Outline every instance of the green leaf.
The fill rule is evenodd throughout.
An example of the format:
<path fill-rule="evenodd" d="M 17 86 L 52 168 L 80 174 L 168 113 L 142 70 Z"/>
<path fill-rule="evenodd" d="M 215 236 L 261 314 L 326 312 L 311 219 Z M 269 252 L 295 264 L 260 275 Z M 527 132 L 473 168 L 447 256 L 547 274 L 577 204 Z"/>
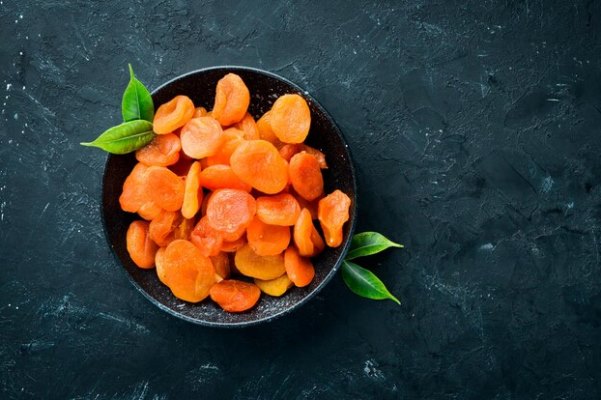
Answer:
<path fill-rule="evenodd" d="M 112 154 L 127 154 L 143 147 L 151 141 L 156 135 L 153 131 L 153 124 L 144 120 L 135 120 L 133 121 L 125 122 L 109 129 L 103 133 L 96 139 L 92 142 L 81 143 L 81 145 L 86 146 L 98 147 Z"/>
<path fill-rule="evenodd" d="M 374 274 L 370 271 L 354 263 L 345 260 L 342 265 L 342 278 L 350 290 L 359 296 L 375 300 L 383 300 L 388 299 L 393 301 L 400 305 L 400 301 L 388 291 L 383 282 Z"/>
<path fill-rule="evenodd" d="M 381 234 L 376 232 L 363 232 L 353 236 L 351 243 L 350 250 L 345 259 L 350 260 L 360 257 L 376 254 L 392 247 L 401 248 L 405 246 L 391 241 Z"/>
<path fill-rule="evenodd" d="M 124 122 L 140 119 L 152 122 L 154 115 L 154 106 L 152 98 L 148 90 L 135 76 L 131 64 L 128 63 L 130 75 L 130 81 L 123 94 L 122 103 L 122 114 Z"/>

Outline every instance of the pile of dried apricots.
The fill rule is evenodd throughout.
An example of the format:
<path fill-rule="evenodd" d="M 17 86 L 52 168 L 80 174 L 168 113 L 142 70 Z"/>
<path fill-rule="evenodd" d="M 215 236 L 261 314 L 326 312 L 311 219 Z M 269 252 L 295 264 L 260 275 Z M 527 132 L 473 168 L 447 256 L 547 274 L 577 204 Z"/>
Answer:
<path fill-rule="evenodd" d="M 158 108 L 153 121 L 153 129 L 157 135 L 153 141 L 136 152 L 137 163 L 125 181 L 119 201 L 124 211 L 138 214 L 143 219 L 132 222 L 126 234 L 127 251 L 137 267 L 148 269 L 156 267 L 157 276 L 180 300 L 195 303 L 209 297 L 227 312 L 240 312 L 250 309 L 258 302 L 261 292 L 271 296 L 281 296 L 292 286 L 302 287 L 310 284 L 316 274 L 310 258 L 320 253 L 326 246 L 337 247 L 343 242 L 343 225 L 349 218 L 350 198 L 338 189 L 325 196 L 321 169 L 327 168 L 325 155 L 321 151 L 304 144 L 311 125 L 310 110 L 305 100 L 297 94 L 285 94 L 277 99 L 270 110 L 257 121 L 247 112 L 250 101 L 249 89 L 238 75 L 229 73 L 218 82 L 212 112 L 194 105 L 190 97 L 179 95 Z M 232 278 L 235 274 L 254 279 L 254 283 Z M 316 218 L 319 222 L 325 242 L 313 222 Z"/>

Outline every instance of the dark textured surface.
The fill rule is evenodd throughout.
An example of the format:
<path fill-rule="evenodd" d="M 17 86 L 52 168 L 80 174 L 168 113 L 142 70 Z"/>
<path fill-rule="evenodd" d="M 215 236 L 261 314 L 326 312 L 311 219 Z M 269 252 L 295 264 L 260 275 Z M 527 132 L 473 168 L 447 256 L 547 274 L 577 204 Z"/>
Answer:
<path fill-rule="evenodd" d="M 347 194 L 352 200 L 352 206 L 349 211 L 349 221 L 345 224 L 343 233 L 346 240 L 336 249 L 328 248 L 312 260 L 315 270 L 315 277 L 309 286 L 289 291 L 287 295 L 280 298 L 263 296 L 258 305 L 246 313 L 227 313 L 214 303 L 207 301 L 196 304 L 186 303 L 174 297 L 169 289 L 160 282 L 154 270 L 142 270 L 133 263 L 126 249 L 125 238 L 128 227 L 135 215 L 122 211 L 119 202 L 123 184 L 136 162 L 134 154 L 109 157 L 103 177 L 103 214 L 107 238 L 116 255 L 126 270 L 135 286 L 157 306 L 183 319 L 206 326 L 243 327 L 266 322 L 292 311 L 316 295 L 335 275 L 350 244 L 351 234 L 356 224 L 356 187 L 354 171 L 347 145 L 335 122 L 320 105 L 299 87 L 279 76 L 255 69 L 236 67 L 215 67 L 188 73 L 165 84 L 153 92 L 154 103 L 158 105 L 165 103 L 178 95 L 188 95 L 196 105 L 202 105 L 208 108 L 213 104 L 216 82 L 228 73 L 235 73 L 241 77 L 252 94 L 249 112 L 256 120 L 270 109 L 275 99 L 284 94 L 295 93 L 305 97 L 311 111 L 311 129 L 305 142 L 327 154 L 330 168 L 323 170 L 324 188 L 327 194 L 337 189 Z"/>
<path fill-rule="evenodd" d="M 421 1 L 350 3 L 341 1 L 262 3 L 213 2 L 191 6 L 185 1 L 108 2 L 0 0 L 0 395 L 3 399 L 170 399 L 193 398 L 280 399 L 328 398 L 539 399 L 593 399 L 601 397 L 601 254 L 601 139 L 601 4 L 593 1 Z M 112 256 L 103 235 L 99 207 L 104 154 L 78 145 L 119 120 L 119 98 L 127 79 L 126 62 L 131 62 L 142 80 L 152 89 L 180 73 L 212 65 L 233 64 L 254 66 L 276 72 L 303 86 L 332 114 L 347 137 L 356 163 L 361 207 L 358 230 L 376 229 L 405 244 L 407 248 L 367 260 L 403 301 L 403 306 L 362 300 L 349 293 L 337 277 L 315 299 L 292 314 L 261 327 L 230 331 L 199 327 L 174 318 L 150 305 L 131 285 Z"/>

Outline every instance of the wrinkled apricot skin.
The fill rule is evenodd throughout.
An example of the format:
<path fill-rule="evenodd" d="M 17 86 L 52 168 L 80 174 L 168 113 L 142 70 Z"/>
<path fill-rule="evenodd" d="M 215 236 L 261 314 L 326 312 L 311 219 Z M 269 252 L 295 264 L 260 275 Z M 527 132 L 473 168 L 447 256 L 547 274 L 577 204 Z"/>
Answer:
<path fill-rule="evenodd" d="M 170 170 L 164 167 L 151 166 L 147 169 L 145 174 L 146 178 L 145 193 L 146 198 L 150 198 L 161 208 L 168 211 L 179 211 L 182 206 L 185 188 L 184 181 L 178 176 Z"/>
<path fill-rule="evenodd" d="M 229 73 L 219 80 L 217 84 L 214 106 L 212 112 L 212 116 L 223 126 L 229 126 L 242 120 L 246 114 L 250 101 L 250 94 L 248 89 L 242 79 L 237 74 Z"/>
<path fill-rule="evenodd" d="M 181 145 L 179 137 L 172 133 L 156 136 L 151 142 L 142 148 L 136 151 L 135 155 L 137 160 L 142 163 L 149 166 L 160 166 L 164 167 L 176 164 L 178 162 L 180 155 Z"/>
<path fill-rule="evenodd" d="M 260 139 L 259 131 L 257 127 L 256 123 L 253 117 L 248 113 L 246 113 L 243 119 L 234 125 L 235 127 L 243 132 L 243 138 L 247 140 L 253 140 Z"/>
<path fill-rule="evenodd" d="M 209 115 L 208 111 L 203 107 L 197 107 L 194 112 L 193 117 L 194 118 L 204 117 Z"/>
<path fill-rule="evenodd" d="M 215 154 L 224 141 L 223 131 L 218 121 L 211 117 L 192 118 L 181 130 L 180 136 L 182 151 L 188 156 L 195 159 L 201 159 Z"/>
<path fill-rule="evenodd" d="M 267 224 L 273 225 L 290 226 L 294 225 L 300 213 L 301 209 L 299 203 L 294 196 L 288 193 L 283 193 L 278 195 L 257 197 L 256 202 L 257 208 L 256 215 L 260 220 Z"/>
<path fill-rule="evenodd" d="M 297 249 L 292 246 L 285 251 L 284 257 L 286 272 L 290 280 L 298 287 L 304 287 L 310 284 L 315 275 L 315 271 L 311 261 L 307 258 L 301 257 L 298 252 Z"/>
<path fill-rule="evenodd" d="M 174 232 L 182 222 L 182 215 L 178 212 L 172 212 L 163 210 L 157 217 L 150 222 L 149 227 L 149 236 L 158 246 L 163 247 L 167 246 L 174 238 Z"/>
<path fill-rule="evenodd" d="M 348 221 L 349 217 L 349 211 L 351 204 L 351 200 L 346 194 L 339 190 L 334 191 L 319 201 L 318 210 L 318 218 L 324 234 L 326 243 L 330 247 L 338 247 L 342 242 L 343 238 L 343 234 L 342 230 L 344 223 Z"/>
<path fill-rule="evenodd" d="M 233 153 L 230 159 L 230 164 L 235 174 L 243 181 L 260 191 L 267 194 L 274 194 L 283 190 L 288 182 L 288 166 L 286 162 L 280 155 L 276 148 L 269 142 L 262 140 L 253 140 L 241 143 Z"/>
<path fill-rule="evenodd" d="M 202 254 L 207 257 L 213 256 L 217 256 L 221 250 L 223 239 L 222 235 L 208 224 L 207 216 L 201 218 L 197 225 L 192 231 L 190 235 L 190 240 L 195 246 L 199 248 Z"/>
<path fill-rule="evenodd" d="M 208 202 L 206 215 L 209 225 L 215 229 L 227 233 L 239 232 L 241 228 L 245 228 L 252 220 L 256 212 L 256 203 L 254 198 L 248 193 L 244 191 L 235 189 L 220 189 L 213 192 Z"/>
<path fill-rule="evenodd" d="M 251 309 L 259 300 L 261 291 L 256 285 L 249 283 L 231 279 L 227 279 L 215 284 L 214 284 L 210 290 L 210 298 L 226 311 L 231 312 L 242 312 Z"/>
<path fill-rule="evenodd" d="M 306 101 L 300 95 L 294 94 L 286 94 L 278 98 L 273 105 L 270 111 L 270 124 L 273 131 L 279 140 L 285 143 L 302 143 L 308 135 L 311 123 L 311 117 L 310 110 Z"/>
<path fill-rule="evenodd" d="M 139 267 L 145 269 L 153 268 L 155 264 L 155 255 L 158 249 L 155 243 L 148 236 L 149 224 L 144 221 L 135 221 L 130 224 L 126 234 L 126 248 L 132 260 Z"/>
<path fill-rule="evenodd" d="M 234 259 L 236 269 L 243 275 L 253 278 L 265 280 L 270 280 L 279 277 L 285 273 L 284 259 L 283 254 L 280 254 L 272 256 L 260 256 L 256 254 L 248 244 L 236 251 Z"/>
<path fill-rule="evenodd" d="M 270 280 L 266 280 L 254 279 L 255 283 L 263 293 L 273 297 L 280 297 L 287 292 L 288 289 L 294 285 L 286 273 L 280 277 Z"/>
<path fill-rule="evenodd" d="M 161 273 L 159 277 L 171 290 L 176 297 L 185 301 L 195 303 L 201 301 L 209 295 L 209 291 L 215 280 L 215 270 L 210 259 L 202 255 L 199 249 L 190 242 L 185 240 L 175 240 L 168 245 L 161 257 Z"/>
<path fill-rule="evenodd" d="M 175 97 L 170 101 L 159 106 L 155 114 L 153 121 L 153 129 L 156 134 L 168 134 L 185 125 L 192 117 L 194 115 L 195 109 L 194 105 L 191 99 L 186 96 L 181 95 Z"/>
<path fill-rule="evenodd" d="M 305 152 L 297 153 L 291 158 L 289 166 L 289 174 L 291 183 L 294 189 L 300 196 L 309 201 L 315 200 L 323 194 L 324 186 L 324 182 L 319 163 L 315 157 Z"/>

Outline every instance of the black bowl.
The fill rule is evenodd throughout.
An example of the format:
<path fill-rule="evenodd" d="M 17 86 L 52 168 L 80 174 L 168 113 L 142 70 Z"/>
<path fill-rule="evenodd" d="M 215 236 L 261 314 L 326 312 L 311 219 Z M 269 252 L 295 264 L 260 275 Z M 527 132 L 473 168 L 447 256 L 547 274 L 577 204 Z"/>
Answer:
<path fill-rule="evenodd" d="M 245 313 L 234 314 L 225 312 L 209 300 L 196 304 L 187 303 L 174 297 L 168 288 L 159 281 L 154 270 L 144 270 L 137 267 L 130 258 L 126 249 L 125 238 L 128 226 L 138 216 L 121 211 L 118 200 L 124 181 L 136 162 L 134 155 L 110 155 L 107 160 L 103 180 L 103 198 L 102 209 L 106 236 L 115 255 L 126 271 L 131 282 L 144 296 L 161 309 L 177 317 L 200 325 L 222 327 L 243 327 L 265 322 L 288 313 L 306 302 L 322 289 L 336 273 L 348 249 L 356 218 L 356 190 L 355 173 L 347 145 L 338 127 L 324 109 L 305 91 L 293 83 L 275 74 L 252 68 L 223 66 L 197 70 L 175 78 L 153 91 L 152 96 L 155 104 L 160 105 L 181 94 L 189 96 L 195 104 L 211 108 L 214 100 L 216 82 L 226 74 L 232 72 L 241 76 L 252 94 L 249 112 L 257 118 L 270 109 L 273 102 L 281 95 L 288 93 L 297 93 L 305 98 L 311 110 L 312 119 L 310 132 L 306 143 L 325 152 L 330 169 L 324 170 L 325 192 L 329 193 L 338 188 L 351 197 L 350 219 L 344 226 L 344 241 L 340 247 L 334 249 L 328 248 L 313 260 L 316 274 L 312 283 L 304 288 L 291 288 L 281 299 L 263 295 L 256 307 Z"/>

